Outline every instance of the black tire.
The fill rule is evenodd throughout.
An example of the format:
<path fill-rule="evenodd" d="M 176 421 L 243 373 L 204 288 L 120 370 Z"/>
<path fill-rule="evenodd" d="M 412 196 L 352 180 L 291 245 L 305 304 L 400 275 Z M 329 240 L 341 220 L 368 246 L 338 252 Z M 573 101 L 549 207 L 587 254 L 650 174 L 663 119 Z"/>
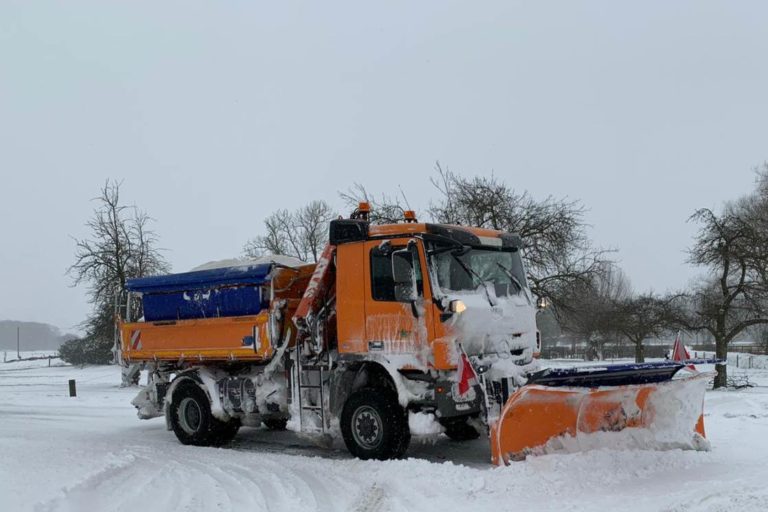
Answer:
<path fill-rule="evenodd" d="M 346 401 L 341 416 L 341 430 L 346 447 L 352 455 L 364 460 L 371 459 L 385 460 L 401 457 L 406 451 L 410 442 L 410 433 L 407 414 L 398 402 L 396 394 L 390 390 L 373 388 L 363 388 L 353 393 Z"/>
<path fill-rule="evenodd" d="M 206 393 L 195 382 L 187 380 L 178 384 L 174 391 L 169 410 L 171 426 L 177 438 L 182 444 L 200 446 L 219 446 L 232 440 L 238 432 L 240 425 L 239 420 L 235 419 L 225 422 L 214 417 L 211 411 L 210 402 Z"/>
<path fill-rule="evenodd" d="M 264 424 L 269 430 L 278 431 L 282 431 L 286 430 L 287 426 L 288 418 L 267 418 L 262 420 Z"/>
<path fill-rule="evenodd" d="M 473 440 L 479 438 L 480 434 L 473 426 L 468 423 L 466 418 L 458 418 L 460 419 L 443 420 L 441 423 L 445 429 L 445 433 L 452 441 L 464 441 Z"/>

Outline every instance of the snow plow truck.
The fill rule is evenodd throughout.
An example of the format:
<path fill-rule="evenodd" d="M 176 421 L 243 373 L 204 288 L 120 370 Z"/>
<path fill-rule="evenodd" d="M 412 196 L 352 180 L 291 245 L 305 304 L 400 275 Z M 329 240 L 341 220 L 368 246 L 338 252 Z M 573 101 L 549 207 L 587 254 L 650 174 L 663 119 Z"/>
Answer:
<path fill-rule="evenodd" d="M 500 464 L 551 451 L 581 449 L 628 441 L 639 447 L 707 449 L 702 414 L 706 376 L 680 371 L 685 364 L 674 362 L 540 370 L 537 358 L 541 343 L 536 321 L 537 303 L 529 288 L 522 257 L 523 240 L 514 234 L 479 228 L 418 222 L 413 212 L 405 212 L 402 222 L 380 225 L 369 222 L 369 206 L 362 202 L 349 218 L 331 221 L 328 242 L 316 264 L 285 265 L 278 262 L 233 266 L 128 280 L 128 311 L 143 310 L 141 319 L 117 318 L 123 364 L 148 369 L 147 383 L 133 402 L 141 419 L 162 416 L 182 444 L 219 446 L 233 439 L 242 425 L 342 436 L 349 453 L 362 459 L 389 459 L 404 456 L 410 443 L 409 413 L 433 415 L 449 438 L 459 441 L 489 436 L 493 463 Z"/>

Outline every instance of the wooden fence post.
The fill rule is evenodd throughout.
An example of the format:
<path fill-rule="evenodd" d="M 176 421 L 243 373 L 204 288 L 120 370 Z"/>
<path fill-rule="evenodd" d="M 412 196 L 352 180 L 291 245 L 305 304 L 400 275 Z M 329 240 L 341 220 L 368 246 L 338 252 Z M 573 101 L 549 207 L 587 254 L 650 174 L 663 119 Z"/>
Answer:
<path fill-rule="evenodd" d="M 69 396 L 72 397 L 76 397 L 76 382 L 73 378 L 68 381 L 69 387 Z"/>

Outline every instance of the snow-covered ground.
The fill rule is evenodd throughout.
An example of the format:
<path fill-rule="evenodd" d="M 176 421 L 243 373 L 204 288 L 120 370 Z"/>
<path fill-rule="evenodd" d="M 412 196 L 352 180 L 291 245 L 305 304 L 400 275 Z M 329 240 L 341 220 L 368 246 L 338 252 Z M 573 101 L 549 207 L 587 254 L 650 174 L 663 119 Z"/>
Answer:
<path fill-rule="evenodd" d="M 51 366 L 45 361 L 0 364 L 0 511 L 199 511 L 259 510 L 280 511 L 322 510 L 378 511 L 525 510 L 579 511 L 584 510 L 673 511 L 766 511 L 768 502 L 768 370 L 744 370 L 758 387 L 736 391 L 708 391 L 706 403 L 707 434 L 712 444 L 712 452 L 597 451 L 536 457 L 501 468 L 490 466 L 487 440 L 456 444 L 444 437 L 413 442 L 407 460 L 382 462 L 353 460 L 340 443 L 322 448 L 292 433 L 243 428 L 232 446 L 225 448 L 200 448 L 180 445 L 161 419 L 139 421 L 130 402 L 137 389 L 120 389 L 118 368 Z M 67 380 L 77 379 L 78 397 L 68 398 Z"/>

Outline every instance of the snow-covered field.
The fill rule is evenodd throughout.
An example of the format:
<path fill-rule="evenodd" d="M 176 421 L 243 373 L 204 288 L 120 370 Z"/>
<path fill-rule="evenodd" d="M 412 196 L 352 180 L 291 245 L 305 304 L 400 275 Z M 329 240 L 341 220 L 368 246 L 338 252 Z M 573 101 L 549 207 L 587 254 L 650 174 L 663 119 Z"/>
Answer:
<path fill-rule="evenodd" d="M 747 370 L 751 381 L 759 386 L 738 391 L 708 392 L 706 403 L 707 432 L 713 448 L 711 452 L 598 451 L 537 457 L 502 468 L 491 467 L 486 440 L 455 444 L 444 437 L 413 443 L 407 460 L 382 462 L 353 460 L 340 443 L 322 448 L 292 433 L 243 428 L 232 446 L 223 449 L 181 446 L 161 419 L 138 421 L 130 402 L 137 389 L 119 389 L 119 370 L 114 367 L 75 368 L 42 361 L 0 364 L 0 511 L 218 511 L 240 510 L 257 511 L 345 510 L 356 511 L 548 510 L 711 511 L 766 511 L 768 502 L 768 370 Z M 78 398 L 67 397 L 67 380 L 77 379 Z"/>
<path fill-rule="evenodd" d="M 58 358 L 58 352 L 50 350 L 41 350 L 39 351 L 21 351 L 20 354 L 22 360 L 26 359 L 51 358 L 53 362 L 57 362 Z M 17 352 L 14 350 L 2 350 L 2 355 L 3 363 L 8 362 L 16 362 L 20 363 L 23 361 L 17 361 Z"/>

